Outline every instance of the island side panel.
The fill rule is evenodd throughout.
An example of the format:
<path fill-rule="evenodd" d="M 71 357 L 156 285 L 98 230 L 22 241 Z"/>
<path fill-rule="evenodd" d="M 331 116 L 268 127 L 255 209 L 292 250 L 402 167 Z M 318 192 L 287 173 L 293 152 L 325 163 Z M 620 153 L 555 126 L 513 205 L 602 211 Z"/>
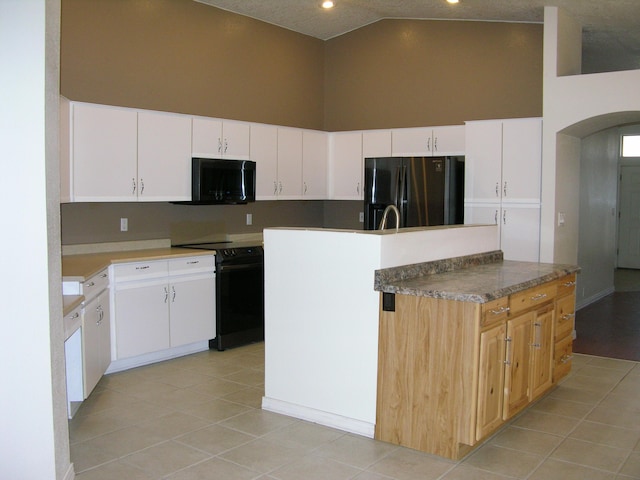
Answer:
<path fill-rule="evenodd" d="M 479 304 L 460 302 L 396 294 L 395 312 L 381 311 L 380 322 L 378 392 L 375 438 L 453 459 L 462 457 L 475 442 L 474 429 L 476 423 L 478 342 Z"/>
<path fill-rule="evenodd" d="M 262 408 L 372 437 L 375 419 L 378 343 L 378 293 L 373 290 L 374 270 L 379 267 L 380 236 L 338 231 L 267 229 L 264 233 L 265 259 L 265 395 Z"/>

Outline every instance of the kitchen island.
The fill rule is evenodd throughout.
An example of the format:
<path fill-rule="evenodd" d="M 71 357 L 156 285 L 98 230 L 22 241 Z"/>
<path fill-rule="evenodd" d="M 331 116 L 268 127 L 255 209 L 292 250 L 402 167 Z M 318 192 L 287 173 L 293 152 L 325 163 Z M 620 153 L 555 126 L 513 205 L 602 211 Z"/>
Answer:
<path fill-rule="evenodd" d="M 378 334 L 380 294 L 374 290 L 375 270 L 497 250 L 498 246 L 498 227 L 494 225 L 413 228 L 378 231 L 289 228 L 273 228 L 264 230 L 265 268 L 265 393 L 262 404 L 264 409 L 319 423 L 373 438 L 375 426 L 378 365 Z"/>
<path fill-rule="evenodd" d="M 575 274 L 580 270 L 576 266 L 504 261 L 500 251 L 485 253 L 376 271 L 375 288 L 382 293 L 380 316 L 377 406 L 375 438 L 453 459 L 460 459 L 517 413 L 551 389 L 570 370 L 575 306 Z"/>

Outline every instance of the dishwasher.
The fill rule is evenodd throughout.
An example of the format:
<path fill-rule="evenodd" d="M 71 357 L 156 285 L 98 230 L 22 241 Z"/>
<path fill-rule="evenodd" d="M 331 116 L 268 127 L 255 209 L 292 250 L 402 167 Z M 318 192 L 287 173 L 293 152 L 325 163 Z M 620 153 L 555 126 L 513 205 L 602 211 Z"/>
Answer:
<path fill-rule="evenodd" d="M 262 246 L 233 246 L 229 241 L 220 243 L 202 243 L 174 245 L 178 247 L 209 250 L 215 250 L 216 282 L 215 292 L 216 308 L 216 337 L 208 342 L 210 349 L 222 350 L 264 340 L 264 251 Z"/>

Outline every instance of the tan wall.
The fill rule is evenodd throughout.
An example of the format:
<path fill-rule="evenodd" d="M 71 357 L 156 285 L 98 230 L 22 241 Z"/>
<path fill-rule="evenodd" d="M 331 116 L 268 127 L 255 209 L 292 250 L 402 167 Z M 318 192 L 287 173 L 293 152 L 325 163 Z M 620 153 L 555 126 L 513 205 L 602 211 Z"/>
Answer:
<path fill-rule="evenodd" d="M 323 95 L 324 43 L 319 40 L 189 0 L 62 0 L 61 29 L 61 94 L 73 100 L 176 112 L 319 129 L 323 127 Z"/>
<path fill-rule="evenodd" d="M 542 25 L 480 22 L 411 20 L 384 20 L 326 42 L 325 127 L 331 131 L 377 128 L 462 124 L 466 120 L 542 116 Z"/>

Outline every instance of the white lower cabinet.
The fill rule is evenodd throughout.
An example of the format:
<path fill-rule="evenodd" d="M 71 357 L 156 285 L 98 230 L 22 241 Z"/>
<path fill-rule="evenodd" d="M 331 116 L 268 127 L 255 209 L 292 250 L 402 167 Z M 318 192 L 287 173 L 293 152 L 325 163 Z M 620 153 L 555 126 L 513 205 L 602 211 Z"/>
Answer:
<path fill-rule="evenodd" d="M 540 206 L 533 204 L 465 204 L 465 224 L 495 224 L 499 226 L 498 232 L 500 248 L 503 252 L 505 260 L 538 262 L 540 246 Z"/>
<path fill-rule="evenodd" d="M 114 347 L 115 359 L 120 360 L 214 338 L 215 334 L 215 276 L 214 255 L 185 257 L 176 259 L 122 264 L 114 266 L 115 289 L 114 299 L 115 343 Z"/>
<path fill-rule="evenodd" d="M 105 289 L 85 305 L 82 329 L 83 364 L 83 372 L 84 398 L 86 399 L 95 387 L 111 363 L 111 350 L 109 296 L 109 292 Z"/>

